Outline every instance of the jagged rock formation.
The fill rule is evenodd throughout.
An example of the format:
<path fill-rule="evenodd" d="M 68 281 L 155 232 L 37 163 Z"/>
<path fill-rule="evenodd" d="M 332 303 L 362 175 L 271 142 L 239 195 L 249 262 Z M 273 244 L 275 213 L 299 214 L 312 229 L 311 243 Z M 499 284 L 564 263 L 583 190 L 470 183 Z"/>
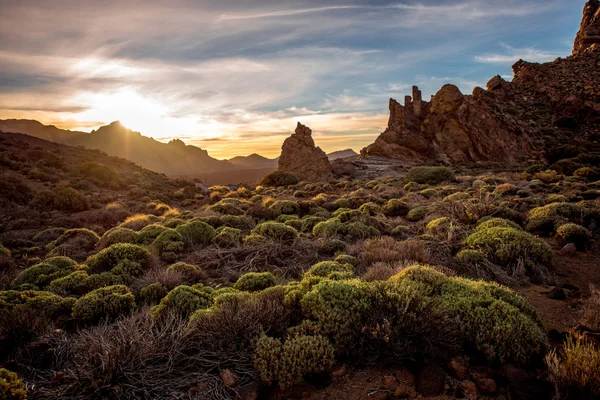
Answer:
<path fill-rule="evenodd" d="M 513 66 L 514 78 L 512 82 L 507 82 L 498 75 L 487 83 L 487 89 L 475 88 L 472 95 L 463 95 L 455 85 L 445 85 L 429 102 L 422 100 L 420 91 L 414 86 L 412 96 L 406 96 L 403 106 L 390 98 L 390 116 L 387 129 L 369 146 L 361 151 L 363 157 L 372 155 L 417 162 L 433 161 L 450 163 L 461 162 L 494 161 L 509 163 L 539 155 L 540 151 L 557 143 L 594 141 L 600 139 L 600 45 L 584 41 L 576 42 L 573 56 L 541 64 L 519 61 Z M 597 24 L 600 7 L 597 0 L 591 0 L 585 7 L 583 28 Z M 578 43 L 588 44 L 584 49 L 577 50 Z M 592 29 L 583 30 L 587 32 L 597 32 Z M 595 17 L 586 19 L 591 13 Z"/>
<path fill-rule="evenodd" d="M 313 181 L 325 179 L 331 174 L 331 166 L 325 152 L 315 145 L 312 135 L 311 129 L 298 122 L 295 133 L 285 140 L 282 147 L 282 152 L 278 164 L 280 170 L 296 174 L 301 179 L 307 181 Z"/>
<path fill-rule="evenodd" d="M 600 0 L 589 0 L 584 7 L 582 20 L 579 31 L 576 37 L 574 45 L 573 54 L 577 54 L 596 43 L 600 43 Z"/>

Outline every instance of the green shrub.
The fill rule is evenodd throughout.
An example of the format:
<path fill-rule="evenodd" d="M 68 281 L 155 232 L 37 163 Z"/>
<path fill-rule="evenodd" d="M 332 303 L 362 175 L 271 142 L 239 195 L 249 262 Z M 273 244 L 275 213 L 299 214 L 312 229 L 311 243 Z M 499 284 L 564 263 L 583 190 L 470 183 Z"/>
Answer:
<path fill-rule="evenodd" d="M 75 271 L 65 276 L 52 280 L 48 286 L 47 289 L 52 292 L 61 295 L 73 295 L 71 294 L 80 295 L 86 293 L 87 291 L 84 283 L 89 276 L 87 272 L 83 270 Z"/>
<path fill-rule="evenodd" d="M 295 174 L 277 170 L 271 173 L 262 178 L 259 185 L 266 186 L 288 186 L 297 184 L 301 181 Z"/>
<path fill-rule="evenodd" d="M 270 384 L 277 382 L 283 389 L 301 382 L 304 376 L 315 373 L 325 372 L 333 366 L 334 360 L 334 350 L 327 338 L 320 336 L 299 335 L 287 339 L 283 345 L 280 340 L 263 335 L 257 341 L 254 354 L 254 365 L 262 380 Z"/>
<path fill-rule="evenodd" d="M 376 237 L 381 235 L 380 231 L 376 228 L 372 226 L 366 225 L 365 223 L 358 221 L 345 224 L 344 231 L 345 235 L 350 238 L 355 239 L 367 239 Z"/>
<path fill-rule="evenodd" d="M 479 251 L 475 250 L 466 249 L 460 251 L 456 256 L 457 261 L 463 263 L 470 264 L 474 265 L 482 263 L 486 261 L 485 255 Z"/>
<path fill-rule="evenodd" d="M 58 210 L 66 212 L 79 212 L 89 209 L 89 200 L 74 189 L 69 187 L 66 188 L 61 187 L 51 190 L 43 190 L 36 193 L 30 203 L 32 207 L 44 210 Z"/>
<path fill-rule="evenodd" d="M 168 313 L 174 313 L 184 318 L 188 318 L 193 313 L 197 310 L 207 308 L 212 304 L 212 298 L 211 294 L 205 292 L 195 288 L 187 286 L 178 286 L 169 292 L 160 302 L 160 304 L 152 309 L 153 314 L 159 318 L 164 316 Z"/>
<path fill-rule="evenodd" d="M 353 266 L 349 264 L 342 264 L 338 262 L 330 261 L 322 261 L 310 267 L 308 271 L 306 272 L 306 276 L 315 276 L 327 278 L 331 273 L 338 272 L 354 274 L 354 270 Z"/>
<path fill-rule="evenodd" d="M 410 210 L 409 206 L 404 202 L 398 199 L 389 199 L 383 207 L 383 212 L 386 216 L 391 217 L 403 217 L 407 215 Z"/>
<path fill-rule="evenodd" d="M 267 221 L 269 222 L 264 222 L 255 227 L 251 232 L 253 234 L 260 235 L 264 237 L 276 240 L 283 241 L 290 241 L 296 239 L 299 233 L 294 229 L 282 223 L 271 221 Z"/>
<path fill-rule="evenodd" d="M 167 272 L 175 272 L 180 274 L 184 277 L 189 280 L 195 281 L 200 280 L 206 278 L 205 272 L 198 266 L 182 262 L 178 262 L 169 266 L 167 269 Z"/>
<path fill-rule="evenodd" d="M 64 298 L 52 293 L 43 291 L 25 290 L 18 291 L 12 290 L 0 291 L 0 311 L 4 310 L 9 311 L 16 309 L 19 310 L 27 310 L 31 311 L 54 318 L 70 315 L 75 299 L 71 298 Z"/>
<path fill-rule="evenodd" d="M 542 234 L 549 234 L 553 232 L 561 225 L 567 222 L 581 224 L 585 221 L 586 210 L 579 205 L 567 203 L 552 203 L 544 206 L 532 209 L 529 214 L 529 221 L 527 227 L 526 226 L 527 231 Z"/>
<path fill-rule="evenodd" d="M 353 256 L 345 254 L 341 254 L 336 257 L 334 261 L 341 264 L 348 264 L 354 267 L 356 267 L 357 266 L 359 262 L 357 258 Z"/>
<path fill-rule="evenodd" d="M 222 214 L 231 215 L 242 215 L 244 212 L 240 205 L 242 204 L 240 200 L 231 198 L 227 198 L 219 201 L 210 207 L 209 206 L 208 210 Z"/>
<path fill-rule="evenodd" d="M 73 307 L 73 317 L 78 320 L 90 323 L 94 323 L 104 319 L 109 320 L 128 313 L 135 308 L 135 297 L 125 285 L 115 285 L 97 289 L 92 291 L 78 299 Z"/>
<path fill-rule="evenodd" d="M 255 226 L 254 222 L 251 217 L 247 216 L 224 215 L 220 219 L 221 225 L 224 226 L 238 229 L 243 230 L 252 230 Z"/>
<path fill-rule="evenodd" d="M 276 212 L 277 215 L 286 214 L 290 215 L 299 214 L 299 206 L 297 202 L 288 200 L 278 200 L 269 206 L 271 209 Z"/>
<path fill-rule="evenodd" d="M 176 230 L 181 236 L 184 243 L 189 246 L 209 245 L 216 234 L 215 229 L 206 223 L 199 221 L 192 221 L 178 226 Z"/>
<path fill-rule="evenodd" d="M 77 263 L 68 257 L 57 256 L 49 258 L 40 263 L 28 268 L 24 270 L 18 275 L 13 284 L 17 286 L 24 284 L 30 284 L 40 289 L 42 289 L 49 285 L 51 281 L 71 274 L 77 267 Z"/>
<path fill-rule="evenodd" d="M 556 234 L 557 239 L 564 244 L 569 243 L 574 243 L 579 250 L 584 250 L 592 237 L 591 232 L 582 226 L 572 223 L 567 223 L 562 225 L 557 229 Z"/>
<path fill-rule="evenodd" d="M 338 239 L 332 238 L 326 238 L 319 241 L 320 245 L 320 250 L 318 251 L 322 254 L 330 256 L 340 252 L 345 252 L 347 249 L 347 244 L 343 241 Z"/>
<path fill-rule="evenodd" d="M 5 400 L 27 400 L 27 392 L 24 385 L 23 381 L 19 379 L 17 374 L 8 370 L 4 368 L 0 368 L 0 399 Z"/>
<path fill-rule="evenodd" d="M 326 238 L 330 237 L 334 237 L 345 233 L 345 226 L 337 216 L 328 220 L 317 223 L 314 227 L 312 231 L 314 236 Z"/>
<path fill-rule="evenodd" d="M 420 166 L 422 167 L 415 167 L 410 169 L 405 178 L 407 182 L 415 182 L 422 184 L 436 185 L 445 181 L 454 181 L 455 177 L 454 172 L 450 169 L 446 167 L 440 166 L 436 167 Z"/>
<path fill-rule="evenodd" d="M 518 230 L 522 230 L 522 228 L 517 224 L 511 221 L 501 218 L 489 218 L 485 217 L 477 222 L 477 226 L 476 230 L 479 231 L 491 228 L 510 228 Z"/>
<path fill-rule="evenodd" d="M 94 162 L 87 162 L 79 165 L 78 169 L 79 173 L 99 186 L 117 189 L 125 186 L 125 182 L 119 173 L 110 168 L 105 165 Z"/>
<path fill-rule="evenodd" d="M 168 294 L 168 290 L 161 284 L 156 282 L 145 287 L 140 290 L 139 299 L 140 303 L 147 306 L 152 306 L 157 304 Z"/>
<path fill-rule="evenodd" d="M 458 192 L 449 195 L 444 198 L 443 201 L 450 202 L 456 202 L 464 200 L 467 200 L 471 198 L 471 195 L 467 193 L 463 192 Z M 474 183 L 477 182 L 476 180 Z"/>
<path fill-rule="evenodd" d="M 431 221 L 426 225 L 426 229 L 432 232 L 436 233 L 440 233 L 446 231 L 451 226 L 452 222 L 448 217 L 442 217 Z"/>
<path fill-rule="evenodd" d="M 382 213 L 383 211 L 381 207 L 377 204 L 372 202 L 367 202 L 369 203 L 365 203 L 359 207 L 359 211 L 364 214 L 371 216 L 377 215 Z"/>
<path fill-rule="evenodd" d="M 276 285 L 276 280 L 274 275 L 269 272 L 251 272 L 243 275 L 238 279 L 234 286 L 235 289 L 242 291 L 246 291 L 251 292 L 260 291 L 265 289 Z"/>
<path fill-rule="evenodd" d="M 67 244 L 73 245 L 80 249 L 91 250 L 96 246 L 100 239 L 100 237 L 94 232 L 88 229 L 82 228 L 68 229 L 55 240 L 47 245 L 47 249 L 51 250 L 59 246 Z"/>
<path fill-rule="evenodd" d="M 428 207 L 424 206 L 418 206 L 409 211 L 409 212 L 406 216 L 407 221 L 415 222 L 423 220 L 427 215 L 429 211 Z"/>
<path fill-rule="evenodd" d="M 156 238 L 163 232 L 170 229 L 162 225 L 156 224 L 150 224 L 141 229 L 138 233 L 138 239 L 140 243 L 145 244 L 149 244 L 153 243 Z"/>
<path fill-rule="evenodd" d="M 40 232 L 33 236 L 32 240 L 35 242 L 39 242 L 46 243 L 53 241 L 59 238 L 67 229 L 63 228 L 49 228 Z"/>
<path fill-rule="evenodd" d="M 103 249 L 117 243 L 130 243 L 134 244 L 138 242 L 138 233 L 130 229 L 117 227 L 110 230 L 105 233 L 102 237 L 98 243 L 98 248 Z"/>
<path fill-rule="evenodd" d="M 148 268 L 150 264 L 150 253 L 144 248 L 134 244 L 118 243 L 102 250 L 96 254 L 89 257 L 85 263 L 89 268 L 89 272 L 93 274 L 110 271 L 124 261 L 130 261 L 138 264 L 143 271 Z"/>
<path fill-rule="evenodd" d="M 434 189 L 428 188 L 430 189 L 425 189 L 419 192 L 420 195 L 426 198 L 430 198 L 438 195 L 438 192 Z"/>
<path fill-rule="evenodd" d="M 512 265 L 520 260 L 524 261 L 528 267 L 533 268 L 537 265 L 550 266 L 551 264 L 552 253 L 550 247 L 542 240 L 521 230 L 510 228 L 494 227 L 486 229 L 480 229 L 466 239 L 465 244 L 472 249 L 478 250 L 484 254 L 490 261 L 499 265 L 506 266 Z"/>
<path fill-rule="evenodd" d="M 513 184 L 507 183 L 499 185 L 494 189 L 493 194 L 501 196 L 507 196 L 514 195 L 518 192 L 518 187 Z"/>
<path fill-rule="evenodd" d="M 586 167 L 582 167 L 584 168 L 580 168 L 573 172 L 573 175 L 581 177 L 591 181 L 596 180 L 600 178 L 600 170 L 597 169 L 599 168 Z"/>
<path fill-rule="evenodd" d="M 182 235 L 174 229 L 169 228 L 162 232 L 154 241 L 151 245 L 155 248 L 162 259 L 168 262 L 175 261 L 184 250 L 185 246 Z"/>
<path fill-rule="evenodd" d="M 240 229 L 233 228 L 229 227 L 224 227 L 217 230 L 217 234 L 212 241 L 220 247 L 224 248 L 235 247 L 241 243 L 242 233 Z"/>

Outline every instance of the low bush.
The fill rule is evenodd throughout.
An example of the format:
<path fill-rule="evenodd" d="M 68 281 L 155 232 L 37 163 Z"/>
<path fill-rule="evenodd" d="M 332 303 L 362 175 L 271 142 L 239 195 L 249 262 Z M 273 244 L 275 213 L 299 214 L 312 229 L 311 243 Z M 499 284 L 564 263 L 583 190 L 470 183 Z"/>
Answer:
<path fill-rule="evenodd" d="M 409 221 L 413 222 L 417 222 L 423 220 L 427 215 L 429 211 L 428 207 L 424 206 L 418 206 L 409 211 L 405 218 Z"/>
<path fill-rule="evenodd" d="M 274 202 L 269 206 L 277 215 L 287 214 L 285 215 L 295 215 L 299 214 L 299 206 L 297 202 L 289 200 L 278 200 Z"/>
<path fill-rule="evenodd" d="M 278 170 L 271 173 L 262 178 L 260 182 L 260 186 L 288 186 L 297 184 L 301 181 L 295 174 Z"/>
<path fill-rule="evenodd" d="M 139 295 L 139 302 L 146 306 L 153 306 L 157 304 L 168 294 L 168 290 L 161 283 L 155 282 L 141 289 Z"/>
<path fill-rule="evenodd" d="M 174 229 L 170 228 L 162 232 L 154 241 L 152 245 L 164 261 L 171 262 L 175 261 L 183 252 L 185 248 L 182 235 Z"/>
<path fill-rule="evenodd" d="M 201 246 L 210 244 L 216 233 L 215 229 L 206 223 L 199 221 L 193 221 L 180 225 L 175 229 L 181 236 L 184 243 L 189 246 Z"/>
<path fill-rule="evenodd" d="M 585 250 L 588 244 L 592 237 L 591 232 L 582 226 L 572 223 L 567 223 L 560 226 L 556 231 L 556 236 L 557 240 L 563 244 L 574 243 L 579 250 Z"/>
<path fill-rule="evenodd" d="M 294 229 L 282 223 L 271 221 L 267 221 L 269 222 L 264 222 L 255 227 L 251 232 L 253 234 L 280 241 L 291 241 L 297 238 L 298 232 Z"/>
<path fill-rule="evenodd" d="M 530 232 L 542 234 L 551 234 L 562 224 L 569 222 L 585 226 L 596 221 L 598 216 L 578 204 L 564 203 L 551 203 L 544 206 L 532 209 L 529 214 L 529 220 L 526 229 Z"/>
<path fill-rule="evenodd" d="M 167 269 L 167 272 L 173 272 L 181 274 L 185 279 L 192 282 L 196 282 L 201 280 L 206 279 L 207 275 L 199 266 L 186 263 L 182 262 L 178 262 L 169 266 Z"/>
<path fill-rule="evenodd" d="M 104 320 L 110 320 L 129 313 L 135 308 L 135 297 L 126 286 L 120 285 L 114 285 L 100 288 L 92 291 L 83 296 L 76 301 L 73 307 L 73 317 L 78 320 L 88 323 L 95 323 Z"/>
<path fill-rule="evenodd" d="M 75 299 L 71 298 L 64 298 L 52 293 L 43 291 L 25 290 L 18 291 L 12 290 L 0 291 L 0 311 L 10 311 L 14 310 L 23 311 L 33 311 L 39 315 L 40 314 L 47 316 L 53 319 L 70 315 Z"/>
<path fill-rule="evenodd" d="M 518 230 L 523 230 L 520 226 L 512 221 L 506 219 L 500 218 L 485 217 L 477 222 L 476 226 L 476 230 L 479 231 L 491 228 L 510 228 Z"/>
<path fill-rule="evenodd" d="M 60 246 L 67 245 L 75 246 L 79 249 L 90 250 L 94 249 L 97 244 L 100 240 L 100 237 L 94 232 L 88 229 L 82 228 L 68 229 L 58 237 L 58 238 L 47 245 L 47 249 L 50 250 Z"/>
<path fill-rule="evenodd" d="M 185 286 L 178 286 L 172 290 L 160 301 L 159 305 L 152 308 L 153 315 L 158 318 L 164 318 L 170 313 L 176 314 L 183 318 L 187 318 L 198 309 L 208 308 L 212 303 L 212 298 L 211 294 L 193 287 Z"/>
<path fill-rule="evenodd" d="M 26 269 L 21 272 L 14 281 L 13 284 L 17 286 L 24 284 L 32 285 L 39 289 L 43 289 L 53 281 L 53 280 L 64 277 L 72 273 L 77 268 L 78 264 L 70 258 L 58 256 L 49 258 L 40 263 Z"/>
<path fill-rule="evenodd" d="M 414 182 L 422 184 L 436 185 L 446 181 L 455 181 L 455 176 L 453 171 L 447 167 L 439 166 L 436 167 L 422 166 L 420 167 L 415 167 L 410 169 L 405 178 L 406 182 Z"/>
<path fill-rule="evenodd" d="M 103 249 L 117 243 L 130 243 L 134 244 L 139 241 L 139 237 L 138 233 L 130 229 L 117 227 L 110 230 L 105 233 L 100 240 L 97 245 L 99 249 Z"/>
<path fill-rule="evenodd" d="M 118 243 L 102 250 L 96 254 L 89 257 L 85 263 L 89 268 L 89 272 L 93 274 L 110 271 L 124 261 L 129 261 L 139 264 L 139 267 L 143 270 L 147 269 L 150 264 L 150 253 L 144 248 L 138 245 L 122 243 Z"/>
<path fill-rule="evenodd" d="M 235 289 L 242 291 L 252 292 L 264 290 L 265 289 L 276 285 L 276 280 L 274 275 L 269 272 L 251 272 L 243 275 L 238 279 L 234 286 Z"/>
<path fill-rule="evenodd" d="M 285 388 L 301 382 L 304 376 L 327 371 L 334 365 L 334 349 L 327 339 L 321 336 L 314 336 L 300 335 L 288 338 L 282 345 L 280 340 L 263 335 L 257 340 L 254 356 L 254 365 L 262 380 L 270 384 L 278 382 L 281 388 Z"/>
<path fill-rule="evenodd" d="M 342 273 L 350 275 L 353 275 L 354 269 L 352 265 L 348 264 L 343 264 L 338 262 L 330 261 L 322 261 L 310 267 L 308 271 L 306 272 L 306 276 L 315 276 L 322 277 L 326 278 L 333 273 Z"/>
<path fill-rule="evenodd" d="M 78 212 L 87 210 L 90 207 L 88 199 L 72 188 L 66 187 L 61 187 L 51 190 L 43 190 L 36 193 L 30 203 L 31 206 L 42 210 L 58 210 L 66 212 Z"/>
<path fill-rule="evenodd" d="M 404 202 L 398 199 L 391 199 L 387 201 L 383 207 L 383 212 L 386 216 L 391 217 L 404 217 L 409 213 L 410 209 L 408 205 Z"/>
<path fill-rule="evenodd" d="M 5 400 L 27 400 L 27 392 L 24 385 L 23 381 L 19 378 L 17 374 L 8 370 L 4 368 L 0 368 L 0 399 Z"/>
<path fill-rule="evenodd" d="M 538 265 L 546 267 L 551 266 L 552 253 L 551 248 L 542 240 L 519 229 L 496 227 L 485 229 L 480 229 L 465 240 L 465 244 L 470 248 L 482 252 L 491 261 L 499 265 L 508 267 L 520 261 L 524 262 L 526 267 L 530 269 L 535 269 Z"/>
<path fill-rule="evenodd" d="M 216 235 L 212 240 L 217 246 L 224 248 L 228 248 L 237 246 L 241 243 L 242 237 L 242 231 L 239 229 L 228 227 L 223 227 L 218 230 Z"/>

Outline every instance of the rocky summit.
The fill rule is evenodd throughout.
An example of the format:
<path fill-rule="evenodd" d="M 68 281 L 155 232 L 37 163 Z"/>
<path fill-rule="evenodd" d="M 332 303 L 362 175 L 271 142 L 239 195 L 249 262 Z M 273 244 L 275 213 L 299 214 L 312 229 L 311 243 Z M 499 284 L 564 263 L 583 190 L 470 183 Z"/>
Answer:
<path fill-rule="evenodd" d="M 415 85 L 411 96 L 406 96 L 403 105 L 391 98 L 389 104 L 390 114 L 387 129 L 370 145 L 361 151 L 363 157 L 380 156 L 406 161 L 456 163 L 500 160 L 504 162 L 513 163 L 543 154 L 544 150 L 562 142 L 584 143 L 598 141 L 600 129 L 600 90 L 597 83 L 600 79 L 600 21 L 600 3 L 596 0 L 591 0 L 585 6 L 583 19 L 572 56 L 541 64 L 520 60 L 513 65 L 514 77 L 511 83 L 498 76 L 494 77 L 487 83 L 486 89 L 476 87 L 471 95 L 463 95 L 455 85 L 445 85 L 429 102 L 422 100 L 420 91 Z"/>
<path fill-rule="evenodd" d="M 301 179 L 307 181 L 312 181 L 321 180 L 331 175 L 331 166 L 325 152 L 315 145 L 312 135 L 311 129 L 298 122 L 295 132 L 283 142 L 281 157 L 279 159 L 279 169 L 283 171 L 294 173 Z"/>
<path fill-rule="evenodd" d="M 576 37 L 573 52 L 573 54 L 578 54 L 592 45 L 596 43 L 600 43 L 600 0 L 589 0 L 586 4 L 583 11 L 583 17 L 579 31 Z"/>

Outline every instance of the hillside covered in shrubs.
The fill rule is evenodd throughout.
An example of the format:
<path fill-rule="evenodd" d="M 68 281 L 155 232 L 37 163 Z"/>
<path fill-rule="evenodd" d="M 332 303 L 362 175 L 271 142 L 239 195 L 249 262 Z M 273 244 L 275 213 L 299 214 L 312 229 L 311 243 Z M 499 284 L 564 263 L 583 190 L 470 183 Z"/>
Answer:
<path fill-rule="evenodd" d="M 403 176 L 385 176 L 369 181 L 341 178 L 315 183 L 303 182 L 291 174 L 276 171 L 256 186 L 213 186 L 206 190 L 186 180 L 173 180 L 100 152 L 50 143 L 22 135 L 0 135 L 0 188 L 4 215 L 0 227 L 0 398 L 70 398 L 74 399 L 135 398 L 298 398 L 299 392 L 315 391 L 353 377 L 352 371 L 403 367 L 414 379 L 408 384 L 397 376 L 386 376 L 376 393 L 398 398 L 435 395 L 474 399 L 477 394 L 523 396 L 514 398 L 598 398 L 600 367 L 597 334 L 600 329 L 600 299 L 597 288 L 577 287 L 562 274 L 565 264 L 582 262 L 589 283 L 600 284 L 598 237 L 600 230 L 600 185 L 597 165 L 598 149 L 564 146 L 546 164 L 519 166 L 509 170 L 493 166 L 417 166 Z M 571 308 L 581 321 L 578 330 L 552 333 L 544 303 L 529 304 L 527 295 L 532 288 L 546 288 L 567 297 Z"/>

